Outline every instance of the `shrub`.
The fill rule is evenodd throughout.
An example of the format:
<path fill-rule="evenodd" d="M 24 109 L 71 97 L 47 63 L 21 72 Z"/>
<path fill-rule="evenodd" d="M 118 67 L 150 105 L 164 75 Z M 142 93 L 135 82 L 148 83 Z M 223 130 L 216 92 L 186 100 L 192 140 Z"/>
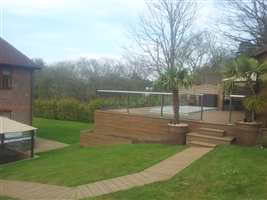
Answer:
<path fill-rule="evenodd" d="M 89 116 L 89 110 L 88 104 L 84 103 L 72 98 L 65 98 L 61 99 L 57 99 L 45 100 L 39 99 L 35 100 L 33 109 L 34 113 L 34 116 L 39 117 L 47 118 L 51 119 L 64 120 L 76 121 L 91 122 L 88 116 Z"/>
<path fill-rule="evenodd" d="M 73 98 L 64 98 L 48 99 L 50 100 L 44 99 L 38 99 L 34 101 L 33 111 L 35 117 L 39 117 L 51 119 L 64 120 L 76 121 L 87 122 L 94 122 L 94 114 L 95 110 L 100 109 L 108 109 L 125 108 L 127 105 L 127 97 L 125 96 L 113 97 L 100 98 L 92 100 L 88 103 L 82 102 L 77 100 Z M 145 96 L 131 96 L 130 103 L 129 107 L 140 107 L 160 105 L 160 96 L 143 97 Z"/>

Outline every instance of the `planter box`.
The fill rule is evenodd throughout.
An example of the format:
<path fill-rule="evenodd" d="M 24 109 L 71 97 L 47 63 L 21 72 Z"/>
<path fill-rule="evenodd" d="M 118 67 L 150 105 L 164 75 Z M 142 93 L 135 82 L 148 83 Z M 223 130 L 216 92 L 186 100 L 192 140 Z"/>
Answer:
<path fill-rule="evenodd" d="M 189 127 L 188 124 L 175 124 L 169 123 L 168 126 L 168 130 L 170 135 L 172 136 L 173 140 L 173 144 L 177 144 L 184 145 L 186 144 L 186 135 L 189 131 Z"/>
<path fill-rule="evenodd" d="M 240 122 L 236 122 L 237 130 L 238 130 L 237 137 L 237 143 L 243 146 L 256 146 L 259 142 L 259 134 L 262 123 L 256 122 L 246 122 L 238 121 Z"/>

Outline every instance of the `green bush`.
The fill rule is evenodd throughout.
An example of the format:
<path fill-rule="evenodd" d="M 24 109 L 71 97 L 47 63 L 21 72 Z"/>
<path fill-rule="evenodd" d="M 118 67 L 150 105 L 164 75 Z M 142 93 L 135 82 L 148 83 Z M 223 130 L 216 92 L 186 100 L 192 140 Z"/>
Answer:
<path fill-rule="evenodd" d="M 94 122 L 94 114 L 95 110 L 100 109 L 106 109 L 127 108 L 127 96 L 119 96 L 117 97 L 108 97 L 95 99 L 90 101 L 89 103 L 81 102 L 73 98 L 69 98 L 51 99 L 50 100 L 44 99 L 38 99 L 34 101 L 33 111 L 35 117 L 39 117 L 51 119 L 64 120 L 76 121 L 87 122 Z M 153 96 L 149 97 L 141 96 L 130 96 L 130 107 L 133 108 L 140 107 L 153 106 L 160 105 L 160 96 Z"/>
<path fill-rule="evenodd" d="M 35 100 L 34 105 L 34 116 L 39 117 L 51 119 L 64 120 L 76 121 L 89 122 L 93 122 L 94 120 L 94 111 L 103 107 L 105 102 L 100 100 L 94 100 L 89 103 L 84 103 L 72 98 L 66 98 L 62 99 L 58 99 L 46 100 L 39 99 Z"/>

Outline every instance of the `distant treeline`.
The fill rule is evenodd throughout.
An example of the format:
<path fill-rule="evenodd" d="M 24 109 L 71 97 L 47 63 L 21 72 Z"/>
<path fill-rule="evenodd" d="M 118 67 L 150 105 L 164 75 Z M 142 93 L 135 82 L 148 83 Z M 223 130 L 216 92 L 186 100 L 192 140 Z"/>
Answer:
<path fill-rule="evenodd" d="M 94 122 L 94 110 L 102 108 L 117 108 L 126 107 L 128 99 L 122 96 L 117 96 L 117 98 L 103 94 L 96 94 L 96 89 L 129 90 L 135 90 L 144 91 L 147 87 L 151 87 L 152 82 L 147 77 L 148 75 L 139 63 L 131 63 L 108 59 L 102 59 L 98 60 L 92 59 L 82 59 L 70 62 L 61 62 L 50 65 L 46 65 L 41 59 L 35 59 L 34 62 L 43 68 L 40 71 L 36 72 L 34 78 L 34 115 L 39 117 L 62 120 L 68 120 L 90 122 Z M 131 101 L 131 106 L 144 105 L 146 104 L 146 99 L 138 97 L 135 101 Z"/>
<path fill-rule="evenodd" d="M 131 63 L 108 59 L 102 59 L 98 60 L 92 59 L 82 59 L 70 62 L 61 62 L 47 66 L 41 59 L 35 59 L 36 65 L 42 66 L 41 70 L 35 73 L 34 86 L 35 87 L 34 94 L 34 99 L 39 99 L 70 98 L 74 98 L 83 102 L 87 102 L 96 96 L 96 89 L 128 90 L 135 90 L 144 91 L 147 87 L 151 87 L 151 81 L 147 79 L 148 74 L 140 63 Z"/>

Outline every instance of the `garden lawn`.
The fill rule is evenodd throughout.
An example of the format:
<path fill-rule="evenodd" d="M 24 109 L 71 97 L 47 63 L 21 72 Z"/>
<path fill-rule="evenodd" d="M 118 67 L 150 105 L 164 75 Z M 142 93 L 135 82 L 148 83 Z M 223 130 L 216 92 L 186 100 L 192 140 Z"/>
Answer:
<path fill-rule="evenodd" d="M 184 170 L 169 181 L 151 184 L 146 186 L 135 188 L 125 191 L 118 192 L 113 194 L 87 199 L 94 200 L 177 200 L 256 200 L 260 200 L 267 199 L 267 149 L 253 148 L 245 148 L 234 146 L 222 146 L 209 153 Z"/>
<path fill-rule="evenodd" d="M 54 120 L 48 119 L 38 118 L 34 118 L 33 122 L 33 126 L 38 128 L 37 136 L 40 137 L 47 139 L 53 140 L 64 143 L 68 144 L 72 144 L 79 143 L 80 141 L 80 131 L 82 130 L 91 129 L 93 128 L 93 124 L 77 122 L 69 121 Z"/>
<path fill-rule="evenodd" d="M 16 200 L 16 199 L 2 196 L 0 196 L 0 200 Z"/>
<path fill-rule="evenodd" d="M 27 160 L 21 161 L 7 165 L 0 166 L 0 179 L 4 179 L 30 181 L 51 184 L 67 186 L 75 186 L 101 180 L 130 174 L 141 171 L 182 150 L 185 147 L 179 146 L 175 146 L 155 144 L 126 144 L 110 146 L 102 146 L 86 148 L 79 147 L 79 143 L 63 149 L 42 153 L 41 153 L 39 158 L 31 160 Z"/>

